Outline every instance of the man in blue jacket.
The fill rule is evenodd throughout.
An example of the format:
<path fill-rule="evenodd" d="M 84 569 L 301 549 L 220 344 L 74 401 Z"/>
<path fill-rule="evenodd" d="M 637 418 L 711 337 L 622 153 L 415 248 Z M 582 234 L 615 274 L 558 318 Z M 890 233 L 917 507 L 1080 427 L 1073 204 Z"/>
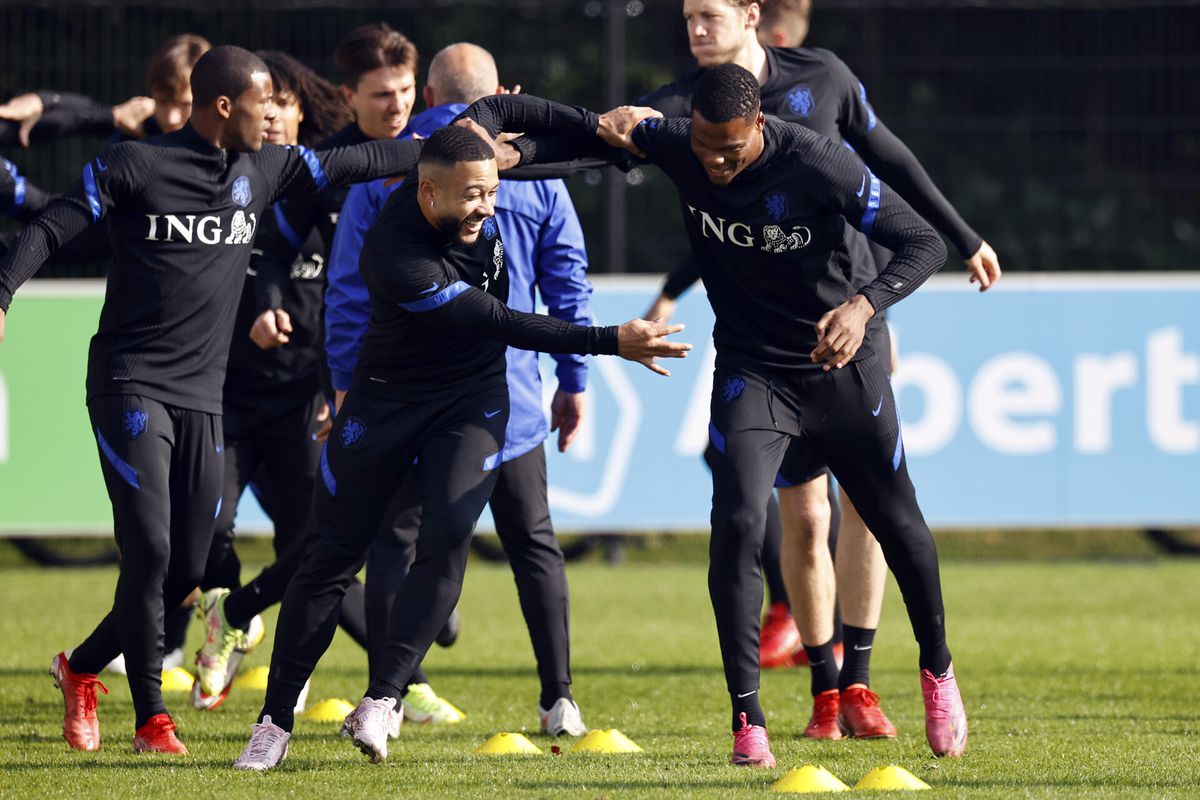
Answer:
<path fill-rule="evenodd" d="M 568 597 L 563 556 L 555 537 L 549 513 L 543 442 L 551 429 L 559 432 L 558 449 L 565 451 L 577 433 L 582 417 L 587 370 L 582 356 L 555 355 L 557 384 L 549 426 L 543 411 L 541 381 L 535 352 L 508 348 L 507 371 L 511 407 L 498 483 L 489 503 L 498 533 L 510 560 L 537 661 L 541 690 L 538 706 L 540 729 L 551 734 L 583 735 L 586 729 L 570 691 Z M 511 283 L 508 304 L 518 311 L 533 312 L 538 289 L 552 316 L 576 324 L 591 325 L 590 286 L 582 231 L 564 183 L 553 181 L 502 181 L 495 211 L 502 232 Z M 370 302 L 357 266 L 363 238 L 398 182 L 379 181 L 355 186 L 346 198 L 334 237 L 326 299 L 326 347 L 339 408 L 349 386 L 370 315 Z M 423 137 L 445 125 L 479 97 L 502 91 L 492 55 L 476 45 L 461 43 L 447 47 L 432 59 L 423 98 L 429 109 L 411 120 L 403 135 Z M 408 545 L 398 556 L 412 560 L 420 517 L 420 498 L 414 471 L 399 492 L 408 499 L 410 527 L 400 535 Z"/>

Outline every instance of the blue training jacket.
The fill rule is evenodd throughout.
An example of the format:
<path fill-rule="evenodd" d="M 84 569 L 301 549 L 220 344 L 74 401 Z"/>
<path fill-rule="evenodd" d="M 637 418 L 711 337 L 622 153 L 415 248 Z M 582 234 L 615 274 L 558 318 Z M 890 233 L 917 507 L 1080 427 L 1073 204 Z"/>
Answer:
<path fill-rule="evenodd" d="M 590 299 L 592 288 L 586 274 L 587 260 L 582 230 L 567 189 L 561 180 L 540 181 L 501 181 L 496 206 L 496 216 L 503 238 L 510 283 L 509 306 L 519 311 L 534 312 L 536 291 L 540 291 L 551 316 L 580 325 L 592 325 Z M 348 390 L 370 316 L 368 292 L 357 267 L 364 236 L 398 183 L 387 186 L 382 179 L 352 187 L 342 208 L 331 249 L 326 296 L 326 348 L 334 389 Z M 506 356 L 511 409 L 502 461 L 512 460 L 542 444 L 550 429 L 542 403 L 542 386 L 537 353 L 509 347 Z M 453 120 L 466 106 L 457 103 L 432 108 L 413 118 L 401 136 L 426 136 Z M 586 389 L 587 367 L 583 356 L 555 354 L 556 372 L 560 390 L 576 393 Z"/>

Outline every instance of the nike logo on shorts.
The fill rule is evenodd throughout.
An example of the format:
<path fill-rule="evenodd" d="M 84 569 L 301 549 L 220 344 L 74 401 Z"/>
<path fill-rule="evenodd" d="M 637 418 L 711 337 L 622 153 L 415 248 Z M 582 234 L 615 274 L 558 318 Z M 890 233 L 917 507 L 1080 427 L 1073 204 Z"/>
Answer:
<path fill-rule="evenodd" d="M 881 395 L 878 405 L 876 409 L 872 411 L 872 416 L 878 417 L 881 411 L 883 402 L 883 396 Z"/>
<path fill-rule="evenodd" d="M 489 412 L 485 412 L 484 416 L 489 419 L 494 417 L 500 413 L 501 409 L 499 409 Z"/>
<path fill-rule="evenodd" d="M 866 646 L 853 645 L 853 651 L 860 651 L 858 652 L 870 650 L 874 647 L 870 645 Z"/>

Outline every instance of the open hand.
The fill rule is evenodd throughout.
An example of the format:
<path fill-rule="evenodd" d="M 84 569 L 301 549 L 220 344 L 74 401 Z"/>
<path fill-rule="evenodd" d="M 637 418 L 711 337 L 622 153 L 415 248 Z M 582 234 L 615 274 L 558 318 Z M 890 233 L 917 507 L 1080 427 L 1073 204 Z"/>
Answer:
<path fill-rule="evenodd" d="M 40 120 L 44 112 L 44 105 L 40 97 L 34 93 L 26 93 L 12 98 L 8 101 L 0 105 L 0 119 L 10 120 L 19 123 L 18 138 L 22 147 L 30 147 L 30 132 Z"/>
<path fill-rule="evenodd" d="M 463 117 L 453 124 L 468 128 L 474 132 L 492 148 L 497 165 L 498 172 L 519 166 L 521 156 L 519 151 L 508 143 L 507 139 L 502 142 L 495 139 L 481 126 L 474 120 L 467 117 Z"/>
<path fill-rule="evenodd" d="M 620 326 L 618 333 L 618 353 L 621 358 L 640 363 L 655 373 L 668 377 L 670 372 L 655 363 L 656 357 L 683 358 L 692 348 L 692 344 L 668 341 L 664 337 L 680 332 L 686 327 L 681 324 L 667 325 L 658 320 L 652 321 L 634 319 Z"/>
<path fill-rule="evenodd" d="M 113 126 L 130 137 L 141 139 L 145 134 L 143 125 L 146 119 L 153 115 L 156 107 L 155 102 L 152 98 L 143 96 L 136 96 L 112 108 Z"/>

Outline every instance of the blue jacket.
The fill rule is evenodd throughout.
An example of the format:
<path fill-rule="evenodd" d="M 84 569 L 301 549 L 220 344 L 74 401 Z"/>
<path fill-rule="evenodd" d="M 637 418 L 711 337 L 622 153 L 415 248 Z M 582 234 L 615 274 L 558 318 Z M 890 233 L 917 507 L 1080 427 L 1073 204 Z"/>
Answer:
<path fill-rule="evenodd" d="M 501 181 L 495 213 L 501 229 L 510 284 L 509 306 L 519 311 L 534 312 L 536 291 L 540 291 L 551 316 L 580 325 L 593 324 L 589 303 L 592 288 L 586 274 L 587 262 L 582 231 L 567 189 L 562 181 Z M 396 185 L 380 180 L 352 187 L 340 214 L 331 251 L 326 298 L 326 349 L 335 389 L 348 390 L 370 316 L 370 305 L 366 287 L 357 269 L 364 236 Z M 502 460 L 509 461 L 539 446 L 548 434 L 537 352 L 508 348 L 507 371 L 511 408 Z M 466 106 L 451 104 L 432 108 L 413 118 L 402 135 L 426 136 L 453 120 Z M 580 393 L 586 389 L 587 368 L 583 356 L 553 355 L 560 390 Z"/>

